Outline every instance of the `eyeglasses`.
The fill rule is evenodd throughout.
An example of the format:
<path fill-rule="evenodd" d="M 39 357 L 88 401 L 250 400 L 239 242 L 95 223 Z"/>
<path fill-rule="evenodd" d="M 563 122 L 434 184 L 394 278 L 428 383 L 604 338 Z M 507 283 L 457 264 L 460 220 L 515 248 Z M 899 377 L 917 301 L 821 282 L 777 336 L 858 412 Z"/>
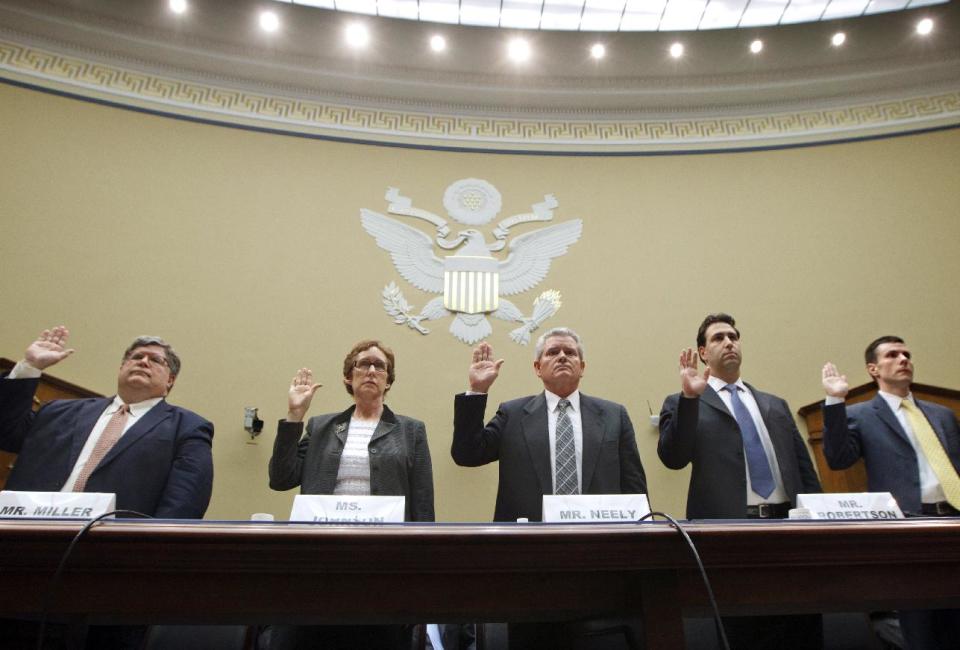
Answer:
<path fill-rule="evenodd" d="M 388 368 L 386 362 L 378 359 L 365 359 L 355 361 L 354 366 L 355 369 L 361 372 L 366 372 L 372 367 L 376 374 L 385 374 Z"/>
<path fill-rule="evenodd" d="M 141 352 L 134 352 L 127 357 L 127 360 L 135 362 L 139 362 L 146 359 L 153 365 L 159 367 L 166 367 L 169 365 L 165 357 L 158 354 L 154 354 L 140 351 Z"/>

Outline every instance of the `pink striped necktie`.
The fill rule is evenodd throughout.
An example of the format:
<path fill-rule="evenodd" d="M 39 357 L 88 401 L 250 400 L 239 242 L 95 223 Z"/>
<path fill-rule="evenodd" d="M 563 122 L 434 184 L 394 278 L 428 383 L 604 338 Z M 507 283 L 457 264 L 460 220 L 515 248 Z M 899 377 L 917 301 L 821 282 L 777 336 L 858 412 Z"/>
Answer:
<path fill-rule="evenodd" d="M 100 462 L 120 438 L 124 430 L 130 412 L 128 404 L 122 404 L 120 408 L 113 414 L 95 445 L 89 457 L 80 472 L 74 486 L 73 491 L 78 492 L 84 491 L 89 478 Z"/>

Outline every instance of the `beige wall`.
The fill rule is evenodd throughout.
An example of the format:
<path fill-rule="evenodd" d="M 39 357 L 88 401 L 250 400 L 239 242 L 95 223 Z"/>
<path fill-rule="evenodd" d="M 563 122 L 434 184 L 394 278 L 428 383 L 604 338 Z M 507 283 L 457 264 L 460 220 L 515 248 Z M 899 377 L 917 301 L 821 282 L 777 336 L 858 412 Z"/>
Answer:
<path fill-rule="evenodd" d="M 490 520 L 496 486 L 496 468 L 456 468 L 449 456 L 453 393 L 464 389 L 470 349 L 447 334 L 449 319 L 435 322 L 429 337 L 394 325 L 380 305 L 379 290 L 394 279 L 417 310 L 430 298 L 400 279 L 389 258 L 359 226 L 359 208 L 385 211 L 384 190 L 396 185 L 419 206 L 442 214 L 441 194 L 450 183 L 465 176 L 487 179 L 502 192 L 505 215 L 522 212 L 551 192 L 560 203 L 556 219 L 583 218 L 584 236 L 552 269 L 544 284 L 515 301 L 526 313 L 539 290 L 555 287 L 563 293 L 563 308 L 548 324 L 578 328 L 587 344 L 585 391 L 625 403 L 632 414 L 655 508 L 682 515 L 688 474 L 663 469 L 656 456 L 656 431 L 647 424 L 647 402 L 657 411 L 665 395 L 677 389 L 676 360 L 679 349 L 692 343 L 699 320 L 709 311 L 728 310 L 738 318 L 744 339 L 744 379 L 785 397 L 794 409 L 819 398 L 819 366 L 829 358 L 862 381 L 861 349 L 875 335 L 900 332 L 914 348 L 920 382 L 960 388 L 954 327 L 960 320 L 956 288 L 960 234 L 960 130 L 815 148 L 750 153 L 648 157 L 551 157 L 432 152 L 335 143 L 255 133 L 150 116 L 0 85 L 0 241 L 4 314 L 0 337 L 0 356 L 18 358 L 35 333 L 48 324 L 67 323 L 77 352 L 53 374 L 96 390 L 111 392 L 122 348 L 138 333 L 158 333 L 174 343 L 186 363 L 171 400 L 215 421 L 215 490 L 208 518 L 244 518 L 259 510 L 286 517 L 294 494 L 269 491 L 266 472 L 276 419 L 284 415 L 286 383 L 300 365 L 311 366 L 324 384 L 312 413 L 344 409 L 350 402 L 337 376 L 342 356 L 359 337 L 381 337 L 396 349 L 399 378 L 387 401 L 396 411 L 426 420 L 433 455 L 439 520 Z M 539 390 L 531 369 L 531 351 L 508 341 L 511 325 L 496 321 L 491 342 L 507 361 L 490 399 L 501 400 Z M 253 444 L 241 426 L 244 406 L 259 406 L 267 429 Z"/>

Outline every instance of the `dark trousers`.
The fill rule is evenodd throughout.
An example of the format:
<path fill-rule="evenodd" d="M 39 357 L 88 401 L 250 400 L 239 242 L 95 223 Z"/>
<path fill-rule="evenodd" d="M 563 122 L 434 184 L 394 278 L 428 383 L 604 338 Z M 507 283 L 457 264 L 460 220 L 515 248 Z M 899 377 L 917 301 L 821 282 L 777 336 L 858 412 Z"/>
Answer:
<path fill-rule="evenodd" d="M 960 610 L 951 609 L 947 610 L 908 610 L 899 612 L 900 625 L 907 650 L 955 650 L 960 648 Z"/>
<path fill-rule="evenodd" d="M 822 618 L 820 614 L 806 615 L 748 617 L 723 617 L 724 626 L 731 650 L 818 650 L 824 647 Z"/>
<path fill-rule="evenodd" d="M 278 625 L 269 627 L 269 650 L 355 650 L 359 649 L 372 650 L 408 650 L 411 642 L 411 627 L 406 625 L 342 626 L 299 626 Z"/>

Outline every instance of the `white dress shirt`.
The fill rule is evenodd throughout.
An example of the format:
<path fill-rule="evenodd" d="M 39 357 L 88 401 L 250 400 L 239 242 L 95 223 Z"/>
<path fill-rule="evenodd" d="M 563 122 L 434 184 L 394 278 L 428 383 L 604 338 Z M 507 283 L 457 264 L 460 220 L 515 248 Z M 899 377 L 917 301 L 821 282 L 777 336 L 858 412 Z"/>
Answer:
<path fill-rule="evenodd" d="M 755 505 L 763 503 L 786 503 L 789 499 L 783 485 L 783 480 L 769 433 L 763 420 L 754 396 L 741 379 L 734 382 L 738 389 L 738 395 L 752 418 L 756 427 L 775 482 L 775 490 L 766 498 L 753 491 L 744 451 L 744 465 L 747 489 L 747 505 Z M 734 415 L 730 393 L 723 388 L 729 383 L 712 375 L 708 380 L 709 385 L 716 391 L 730 413 Z"/>
<path fill-rule="evenodd" d="M 582 450 L 583 446 L 582 423 L 579 389 L 565 398 L 570 402 L 566 412 L 572 424 L 575 448 L 578 484 L 582 494 L 584 488 L 582 478 Z M 559 403 L 562 398 L 548 390 L 544 390 L 547 403 L 548 415 L 548 432 L 550 453 L 551 471 L 553 479 L 553 492 L 556 493 L 556 435 Z"/>

